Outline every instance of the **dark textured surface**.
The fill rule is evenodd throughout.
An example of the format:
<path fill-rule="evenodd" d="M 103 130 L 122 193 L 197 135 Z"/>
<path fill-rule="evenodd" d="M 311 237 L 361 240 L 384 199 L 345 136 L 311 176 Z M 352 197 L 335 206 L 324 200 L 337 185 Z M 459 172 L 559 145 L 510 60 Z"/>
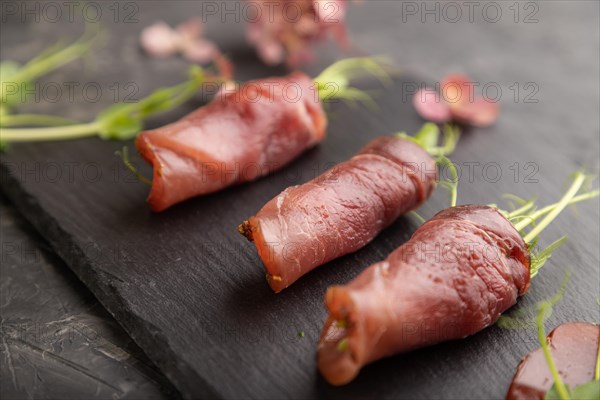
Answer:
<path fill-rule="evenodd" d="M 315 346 L 325 313 L 321 298 L 328 285 L 346 282 L 371 263 L 381 259 L 410 236 L 417 224 L 412 218 L 401 219 L 366 248 L 315 271 L 279 295 L 272 294 L 264 280 L 264 271 L 252 246 L 235 233 L 235 226 L 289 184 L 306 181 L 334 163 L 347 158 L 374 136 L 400 130 L 414 131 L 421 123 L 409 103 L 402 83 L 420 83 L 407 75 L 393 87 L 378 94 L 379 114 L 334 103 L 330 108 L 331 123 L 327 140 L 289 167 L 261 181 L 188 202 L 157 216 L 150 213 L 143 201 L 148 188 L 129 177 L 112 153 L 123 144 L 90 139 L 63 143 L 44 143 L 14 146 L 2 159 L 2 189 L 140 346 L 186 396 L 208 394 L 224 397 L 313 397 L 498 398 L 504 396 L 519 359 L 537 345 L 532 329 L 510 330 L 493 327 L 467 339 L 392 358 L 367 367 L 353 384 L 340 388 L 329 387 L 315 370 Z M 388 53 L 400 65 L 434 81 L 447 72 L 464 71 L 485 82 L 498 82 L 504 90 L 501 117 L 495 128 L 465 134 L 453 158 L 463 169 L 459 202 L 501 202 L 503 192 L 538 197 L 543 204 L 558 199 L 570 172 L 582 166 L 597 172 L 599 151 L 598 2 L 540 2 L 537 24 L 514 23 L 506 6 L 504 18 L 494 25 L 476 17 L 476 23 L 422 23 L 413 17 L 402 23 L 401 3 L 378 1 L 352 7 L 349 26 L 358 48 L 373 54 Z M 571 239 L 549 262 L 518 307 L 525 307 L 554 293 L 568 268 L 574 271 L 564 300 L 557 308 L 548 327 L 574 320 L 599 322 L 598 205 L 597 199 L 565 213 L 544 234 L 546 243 L 566 233 Z M 96 59 L 96 71 L 82 75 L 79 65 L 71 65 L 47 80 L 93 80 L 103 83 L 135 81 L 143 94 L 160 84 L 179 82 L 186 66 L 180 60 L 150 61 L 138 52 L 136 38 L 140 28 L 159 18 L 176 23 L 198 8 L 191 2 L 170 2 L 176 6 L 160 9 L 157 2 L 140 3 L 140 23 L 114 25 L 112 42 Z M 240 79 L 282 72 L 261 68 L 244 46 L 242 26 L 209 19 L 209 33 L 237 61 Z M 25 29 L 14 21 L 3 25 L 2 44 L 2 58 L 24 59 L 47 43 L 31 40 L 42 35 L 55 36 L 56 24 L 31 24 Z M 111 101 L 110 95 L 95 104 L 32 104 L 31 109 L 84 119 Z M 515 101 L 509 87 L 517 82 L 521 87 L 531 81 L 538 85 L 537 103 L 523 103 L 525 92 Z M 447 203 L 441 190 L 421 211 L 428 217 Z M 186 108 L 154 121 L 153 125 L 164 123 L 200 104 L 192 102 Z M 324 52 L 320 63 L 310 68 L 312 74 L 332 61 L 332 53 Z M 79 27 L 67 24 L 61 32 L 77 32 Z M 56 162 L 63 176 L 51 175 Z M 525 178 L 538 166 L 532 180 Z M 503 173 L 495 179 L 496 167 Z"/>
<path fill-rule="evenodd" d="M 0 272 L 1 278 L 0 314 L 1 318 L 0 377 L 2 399 L 41 398 L 145 398 L 152 399 L 172 397 L 177 393 L 172 386 L 77 278 L 52 251 L 49 246 L 13 208 L 0 198 L 0 226 L 2 253 Z"/>

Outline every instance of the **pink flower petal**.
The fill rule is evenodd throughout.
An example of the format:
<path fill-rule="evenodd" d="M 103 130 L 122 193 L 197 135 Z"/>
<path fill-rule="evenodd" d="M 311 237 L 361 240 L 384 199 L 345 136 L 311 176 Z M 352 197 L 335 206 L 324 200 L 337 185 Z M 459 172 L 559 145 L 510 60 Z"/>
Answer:
<path fill-rule="evenodd" d="M 293 69 L 297 68 L 300 64 L 309 64 L 313 62 L 315 58 L 314 53 L 310 47 L 302 47 L 295 51 L 290 51 L 287 56 L 286 61 L 287 66 Z"/>
<path fill-rule="evenodd" d="M 207 64 L 213 61 L 220 54 L 216 46 L 212 42 L 205 40 L 200 39 L 196 41 L 188 43 L 183 47 L 182 52 L 184 57 L 190 61 L 197 63 L 203 64 Z"/>
<path fill-rule="evenodd" d="M 350 44 L 347 31 L 345 25 L 341 24 L 335 26 L 331 29 L 333 36 L 334 39 L 342 49 L 346 50 L 349 48 Z"/>
<path fill-rule="evenodd" d="M 343 23 L 345 19 L 346 15 L 346 0 L 315 0 L 314 3 L 314 11 L 319 20 L 326 24 L 332 24 Z"/>
<path fill-rule="evenodd" d="M 319 25 L 311 15 L 303 17 L 293 25 L 295 32 L 300 35 L 310 36 L 318 34 L 320 29 Z"/>
<path fill-rule="evenodd" d="M 420 90 L 413 96 L 413 104 L 416 110 L 421 117 L 428 121 L 439 123 L 448 122 L 452 117 L 450 109 L 445 101 L 443 100 L 438 92 L 430 88 L 425 88 Z"/>
<path fill-rule="evenodd" d="M 253 23 L 249 23 L 246 30 L 246 39 L 252 44 L 258 43 L 262 35 L 261 32 L 260 24 L 259 22 L 255 22 Z"/>
<path fill-rule="evenodd" d="M 229 81 L 233 79 L 234 71 L 234 66 L 232 62 L 228 58 L 223 55 L 219 53 L 219 54 L 215 59 L 215 63 L 221 77 L 226 80 Z"/>
<path fill-rule="evenodd" d="M 202 20 L 197 17 L 193 17 L 177 26 L 176 31 L 181 35 L 183 39 L 191 40 L 195 40 L 201 37 L 203 33 L 203 27 Z"/>
<path fill-rule="evenodd" d="M 311 50 L 312 45 L 317 42 L 326 39 L 332 34 L 339 44 L 346 47 L 348 43 L 344 24 L 346 12 L 346 0 L 286 0 L 271 2 L 260 0 L 249 0 L 261 10 L 259 19 L 253 19 L 248 25 L 246 34 L 248 41 L 256 47 L 260 58 L 266 63 L 273 65 L 280 64 L 284 59 L 288 65 L 294 66 L 312 61 L 314 57 Z M 292 2 L 294 7 L 288 7 Z M 291 12 L 295 9 L 295 13 Z"/>
<path fill-rule="evenodd" d="M 452 118 L 458 122 L 478 127 L 486 127 L 492 125 L 498 118 L 500 109 L 499 104 L 489 101 L 482 97 L 478 97 L 472 102 L 461 103 L 458 105 L 450 107 Z"/>
<path fill-rule="evenodd" d="M 284 55 L 284 50 L 283 46 L 279 43 L 275 41 L 262 41 L 258 43 L 258 52 L 260 57 L 266 64 L 271 65 L 275 65 L 279 64 L 283 61 Z"/>
<path fill-rule="evenodd" d="M 140 38 L 140 44 L 145 51 L 152 56 L 157 57 L 167 57 L 177 52 L 177 33 L 164 22 L 158 22 L 142 30 Z"/>
<path fill-rule="evenodd" d="M 475 98 L 474 86 L 472 80 L 467 76 L 463 74 L 449 74 L 442 80 L 440 90 L 444 100 L 451 104 L 456 104 L 472 102 Z"/>

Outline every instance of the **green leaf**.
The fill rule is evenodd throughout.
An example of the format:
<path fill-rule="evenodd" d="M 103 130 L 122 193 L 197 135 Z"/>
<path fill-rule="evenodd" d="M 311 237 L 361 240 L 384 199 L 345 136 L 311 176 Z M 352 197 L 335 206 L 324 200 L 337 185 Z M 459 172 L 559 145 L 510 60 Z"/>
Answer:
<path fill-rule="evenodd" d="M 571 392 L 571 398 L 578 400 L 595 400 L 600 399 L 600 381 L 596 380 L 593 380 L 587 383 L 574 387 Z"/>
<path fill-rule="evenodd" d="M 426 122 L 419 131 L 414 137 L 420 143 L 422 147 L 426 149 L 436 147 L 438 143 L 439 139 L 440 133 L 439 127 L 435 124 L 430 122 Z"/>
<path fill-rule="evenodd" d="M 556 386 L 556 384 L 553 384 L 549 390 L 547 392 L 544 398 L 546 400 L 569 400 L 562 397 L 561 397 Z M 568 385 L 565 385 L 565 388 L 569 394 L 569 398 L 571 394 Z"/>
<path fill-rule="evenodd" d="M 109 120 L 115 118 L 120 115 L 128 114 L 131 109 L 137 105 L 134 103 L 115 103 L 99 113 L 96 118 L 96 120 Z"/>
<path fill-rule="evenodd" d="M 568 240 L 567 236 L 563 236 L 548 246 L 543 250 L 531 255 L 530 274 L 531 278 L 535 277 L 539 271 L 549 259 L 554 251 L 556 250 Z"/>
<path fill-rule="evenodd" d="M 126 114 L 120 114 L 122 115 L 117 115 L 113 118 L 104 121 L 98 133 L 101 138 L 106 139 L 110 139 L 125 140 L 133 138 L 143 129 L 143 125 L 140 119 Z"/>
<path fill-rule="evenodd" d="M 523 329 L 532 327 L 536 327 L 536 321 L 533 315 L 535 311 L 539 311 L 541 307 L 545 309 L 543 317 L 544 322 L 551 314 L 552 307 L 560 302 L 563 297 L 570 279 L 570 272 L 567 271 L 559 288 L 555 294 L 550 298 L 541 301 L 529 306 L 512 311 L 510 315 L 501 315 L 496 324 L 501 328 L 506 329 Z"/>
<path fill-rule="evenodd" d="M 23 93 L 24 89 L 28 93 L 34 92 L 36 86 L 31 82 L 12 78 L 17 76 L 21 67 L 18 63 L 11 61 L 5 61 L 0 63 L 0 93 L 2 97 L 0 101 L 4 109 L 14 107 L 24 102 Z"/>
<path fill-rule="evenodd" d="M 171 90 L 166 88 L 162 88 L 157 90 L 143 100 L 140 104 L 139 111 L 142 117 L 144 117 L 160 112 L 168 110 L 171 108 L 173 103 Z"/>
<path fill-rule="evenodd" d="M 371 99 L 360 93 L 358 89 L 350 87 L 351 80 L 367 75 L 373 75 L 385 85 L 391 85 L 392 81 L 388 72 L 383 66 L 388 61 L 384 58 L 380 57 L 366 57 L 364 58 L 350 58 L 341 60 L 336 62 L 322 71 L 322 73 L 313 80 L 316 83 L 321 101 L 326 101 L 335 98 L 347 100 L 359 100 L 363 102 L 368 106 L 372 106 Z"/>
<path fill-rule="evenodd" d="M 17 62 L 11 61 L 2 61 L 4 62 L 0 62 L 0 82 L 6 82 L 10 80 L 12 76 L 16 75 L 21 66 Z"/>
<path fill-rule="evenodd" d="M 450 177 L 445 181 L 437 182 L 448 190 L 450 194 L 450 206 L 452 207 L 456 206 L 457 201 L 458 189 L 458 185 L 459 181 L 458 174 L 455 164 L 445 156 L 439 155 L 436 160 L 436 162 L 440 170 L 445 169 L 450 173 Z"/>

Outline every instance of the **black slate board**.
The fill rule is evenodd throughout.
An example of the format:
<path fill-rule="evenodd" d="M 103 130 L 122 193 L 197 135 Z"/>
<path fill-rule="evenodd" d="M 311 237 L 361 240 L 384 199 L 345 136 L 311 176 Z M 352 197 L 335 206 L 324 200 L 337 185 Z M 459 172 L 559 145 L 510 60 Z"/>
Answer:
<path fill-rule="evenodd" d="M 184 203 L 160 215 L 150 213 L 143 202 L 148 188 L 130 177 L 113 154 L 122 144 L 93 139 L 14 146 L 2 159 L 2 189 L 106 307 L 185 396 L 276 398 L 332 397 L 337 398 L 498 398 L 503 396 L 520 357 L 537 346 L 533 330 L 504 330 L 494 326 L 466 340 L 445 344 L 385 360 L 366 368 L 356 380 L 346 387 L 332 388 L 321 379 L 315 368 L 315 346 L 325 313 L 321 298 L 328 285 L 346 282 L 375 260 L 379 260 L 410 237 L 417 225 L 412 218 L 402 218 L 363 250 L 322 267 L 277 296 L 267 288 L 263 269 L 253 247 L 235 232 L 236 225 L 289 185 L 306 181 L 334 163 L 346 159 L 371 138 L 398 130 L 415 131 L 421 123 L 402 89 L 404 84 L 422 81 L 406 75 L 393 87 L 381 92 L 377 98 L 381 106 L 379 114 L 337 103 L 330 107 L 331 122 L 327 140 L 282 171 L 250 185 L 244 185 Z M 464 136 L 454 158 L 467 171 L 469 163 L 479 163 L 472 175 L 461 180 L 461 202 L 498 202 L 507 191 L 524 196 L 538 195 L 546 203 L 558 198 L 568 174 L 582 164 L 597 168 L 597 136 L 597 121 L 572 107 L 572 120 L 562 119 L 562 106 L 545 99 L 543 106 L 503 103 L 503 114 L 497 126 L 485 131 L 473 131 Z M 521 308 L 552 295 L 569 267 L 574 271 L 565 299 L 558 307 L 550 325 L 571 320 L 598 321 L 598 201 L 578 206 L 578 216 L 570 212 L 545 233 L 549 241 L 567 232 L 572 240 L 558 252 L 520 303 Z M 241 55 L 241 78 L 274 73 L 258 69 L 250 56 Z M 446 198 L 441 191 L 421 211 L 427 217 L 445 205 Z M 483 177 L 483 167 L 496 162 L 503 174 L 498 180 Z M 524 164 L 529 161 L 540 167 L 533 182 L 524 181 Z M 115 73 L 131 76 L 131 68 L 115 67 Z M 155 86 L 154 76 L 145 71 L 147 87 Z M 174 119 L 171 114 L 152 123 L 156 125 Z M 517 179 L 510 167 L 519 162 Z M 145 62 L 140 56 L 132 62 Z"/>
<path fill-rule="evenodd" d="M 0 396 L 4 399 L 45 398 L 78 399 L 87 398 L 134 398 L 155 399 L 176 398 L 177 391 L 149 360 L 142 351 L 99 303 L 94 296 L 71 271 L 32 227 L 0 195 L 0 226 L 2 253 L 0 272 L 2 279 L 2 301 L 0 305 L 2 344 L 0 363 Z"/>

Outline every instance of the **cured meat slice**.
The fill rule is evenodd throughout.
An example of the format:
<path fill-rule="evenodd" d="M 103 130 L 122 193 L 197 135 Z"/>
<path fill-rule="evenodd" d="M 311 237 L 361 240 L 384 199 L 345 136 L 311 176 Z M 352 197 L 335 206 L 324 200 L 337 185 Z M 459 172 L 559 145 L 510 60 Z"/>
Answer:
<path fill-rule="evenodd" d="M 136 146 L 143 158 L 154 167 L 152 186 L 148 199 L 149 204 L 154 211 L 161 211 L 177 203 L 192 197 L 215 192 L 231 185 L 254 180 L 284 166 L 303 152 L 324 139 L 327 121 L 312 79 L 303 73 L 296 72 L 286 77 L 265 79 L 248 82 L 232 90 L 223 89 L 209 104 L 175 122 L 159 128 L 143 132 L 136 138 Z"/>
<path fill-rule="evenodd" d="M 318 347 L 318 365 L 322 374 L 331 384 L 340 385 L 350 382 L 363 366 L 381 358 L 450 340 L 463 338 L 478 332 L 497 321 L 500 314 L 516 303 L 518 297 L 528 289 L 530 280 L 530 256 L 528 247 L 514 226 L 497 209 L 485 206 L 468 205 L 449 208 L 439 213 L 420 227 L 407 242 L 390 254 L 386 260 L 372 265 L 347 285 L 329 287 L 325 300 L 329 313 Z"/>
<path fill-rule="evenodd" d="M 551 332 L 547 338 L 553 360 L 564 383 L 572 388 L 591 381 L 594 377 L 594 371 L 596 366 L 600 334 L 600 326 L 593 323 L 575 322 L 560 325 Z M 542 349 L 540 348 L 528 354 L 521 362 L 518 367 L 506 397 L 507 400 L 536 399 L 543 400 L 554 382 Z"/>
<path fill-rule="evenodd" d="M 342 162 L 318 177 L 302 185 L 290 187 L 271 200 L 255 215 L 243 223 L 239 229 L 249 240 L 253 241 L 266 268 L 268 283 L 275 292 L 279 292 L 313 269 L 334 259 L 362 248 L 402 214 L 419 207 L 431 194 L 434 188 L 437 173 L 435 160 L 420 146 L 409 140 L 390 136 L 374 139 L 348 161 Z"/>

